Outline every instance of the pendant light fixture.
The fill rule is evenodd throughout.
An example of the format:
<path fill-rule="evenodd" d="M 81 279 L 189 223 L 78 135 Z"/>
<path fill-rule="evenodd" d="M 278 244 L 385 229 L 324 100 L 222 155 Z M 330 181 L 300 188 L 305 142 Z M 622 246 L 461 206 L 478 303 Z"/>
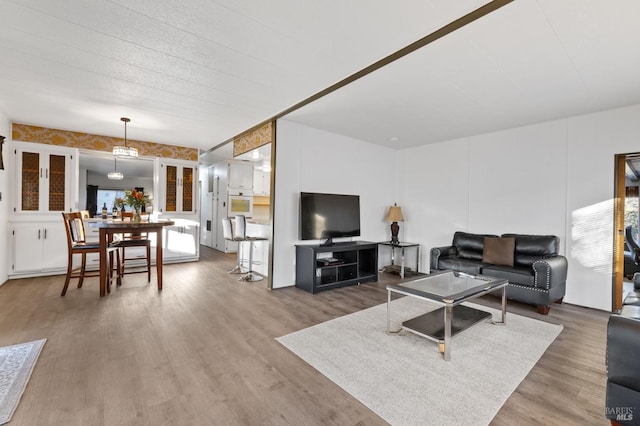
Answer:
<path fill-rule="evenodd" d="M 117 171 L 117 158 L 114 157 L 114 171 L 107 174 L 108 179 L 115 180 L 122 180 L 124 176 L 123 175 L 122 173 Z"/>
<path fill-rule="evenodd" d="M 127 146 L 127 123 L 130 122 L 130 118 L 123 117 L 119 119 L 125 123 L 125 129 L 124 146 L 114 146 L 112 153 L 114 157 L 136 159 L 138 156 L 138 151 L 136 148 Z"/>

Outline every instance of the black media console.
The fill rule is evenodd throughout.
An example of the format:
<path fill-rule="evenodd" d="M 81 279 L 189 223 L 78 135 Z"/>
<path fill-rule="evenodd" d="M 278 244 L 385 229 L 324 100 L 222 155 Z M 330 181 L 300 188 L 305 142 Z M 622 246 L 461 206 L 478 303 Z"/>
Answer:
<path fill-rule="evenodd" d="M 331 246 L 311 245 L 296 245 L 296 287 L 312 293 L 333 288 L 371 281 L 377 281 L 378 243 L 362 241 L 353 241 L 355 242 L 335 243 Z"/>

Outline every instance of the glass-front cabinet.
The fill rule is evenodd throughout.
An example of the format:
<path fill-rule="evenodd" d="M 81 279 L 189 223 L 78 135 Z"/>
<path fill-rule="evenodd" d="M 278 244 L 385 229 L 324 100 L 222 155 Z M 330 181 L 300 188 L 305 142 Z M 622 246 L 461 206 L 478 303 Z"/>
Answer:
<path fill-rule="evenodd" d="M 63 272 L 67 263 L 67 245 L 65 229 L 60 216 L 60 212 L 71 211 L 75 206 L 74 200 L 77 195 L 76 182 L 77 150 L 73 148 L 26 142 L 14 141 L 12 153 L 14 155 L 11 168 L 12 206 L 9 226 L 11 242 L 10 254 L 8 258 L 9 276 L 19 276 L 44 275 Z"/>
<path fill-rule="evenodd" d="M 168 213 L 195 213 L 197 209 L 196 206 L 196 181 L 197 164 L 191 163 L 161 162 L 162 179 L 162 183 L 164 187 L 164 203 L 160 206 L 161 212 Z"/>
<path fill-rule="evenodd" d="M 70 187 L 73 154 L 75 150 L 55 147 L 43 149 L 22 145 L 16 149 L 16 195 L 14 213 L 48 213 L 70 211 L 72 202 L 71 185 Z"/>

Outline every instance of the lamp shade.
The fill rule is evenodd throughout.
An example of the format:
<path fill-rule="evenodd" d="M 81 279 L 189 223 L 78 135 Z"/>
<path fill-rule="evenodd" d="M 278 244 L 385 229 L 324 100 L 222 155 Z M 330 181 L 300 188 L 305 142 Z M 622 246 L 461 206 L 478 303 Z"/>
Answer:
<path fill-rule="evenodd" d="M 138 151 L 136 148 L 127 146 L 114 146 L 112 151 L 112 155 L 115 157 L 122 158 L 137 158 L 138 156 Z"/>
<path fill-rule="evenodd" d="M 133 147 L 127 146 L 127 123 L 131 121 L 128 117 L 122 117 L 120 120 L 124 122 L 125 128 L 124 146 L 114 146 L 112 150 L 112 156 L 120 158 L 130 158 L 134 159 L 138 157 L 138 150 Z"/>
<path fill-rule="evenodd" d="M 394 222 L 403 221 L 403 216 L 402 211 L 400 206 L 394 205 L 395 206 L 390 206 L 390 207 L 385 220 L 387 222 Z"/>
<path fill-rule="evenodd" d="M 108 179 L 115 180 L 122 180 L 124 176 L 123 175 L 122 173 L 117 171 L 117 160 L 118 159 L 114 158 L 114 171 L 107 174 Z"/>

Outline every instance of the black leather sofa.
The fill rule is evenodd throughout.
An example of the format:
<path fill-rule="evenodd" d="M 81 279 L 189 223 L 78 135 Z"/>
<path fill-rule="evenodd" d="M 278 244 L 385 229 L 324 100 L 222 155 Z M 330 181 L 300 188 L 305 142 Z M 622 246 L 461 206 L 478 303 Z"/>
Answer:
<path fill-rule="evenodd" d="M 609 319 L 607 333 L 607 347 L 606 356 L 607 372 L 606 403 L 605 416 L 612 421 L 612 424 L 633 425 L 640 425 L 640 365 L 638 361 L 640 357 L 640 274 L 634 274 L 634 281 L 635 291 L 630 293 L 624 300 L 622 309 L 619 315 L 612 315 Z"/>
<path fill-rule="evenodd" d="M 470 233 L 458 231 L 454 235 L 452 245 L 432 248 L 430 254 L 430 271 L 452 270 L 475 274 L 483 274 L 508 279 L 507 298 L 536 305 L 539 313 L 547 315 L 553 302 L 561 303 L 565 293 L 568 264 L 566 258 L 558 253 L 559 237 L 547 235 L 504 234 L 500 237 L 496 235 Z M 503 238 L 514 239 L 513 265 L 487 263 L 484 248 L 485 238 Z"/>

